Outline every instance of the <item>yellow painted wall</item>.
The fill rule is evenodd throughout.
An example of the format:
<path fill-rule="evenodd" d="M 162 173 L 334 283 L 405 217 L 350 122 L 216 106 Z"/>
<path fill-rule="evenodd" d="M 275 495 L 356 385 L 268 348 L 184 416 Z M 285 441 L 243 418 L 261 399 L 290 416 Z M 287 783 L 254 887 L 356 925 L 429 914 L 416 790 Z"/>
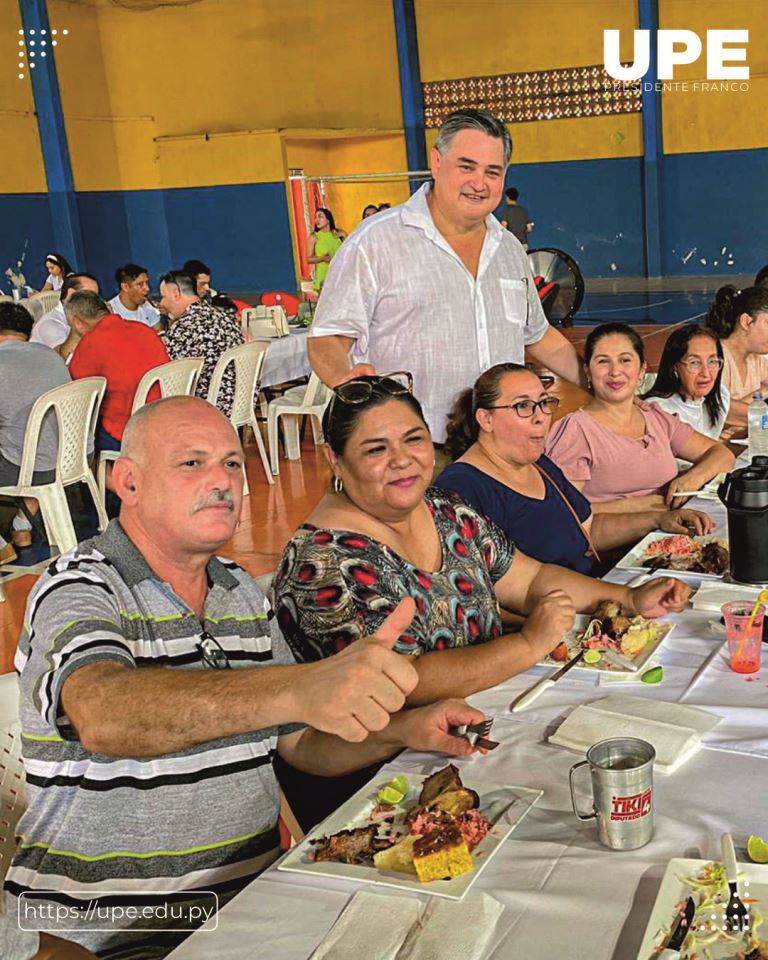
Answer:
<path fill-rule="evenodd" d="M 687 29 L 696 32 L 704 41 L 707 29 L 749 29 L 750 38 L 747 48 L 747 60 L 750 70 L 749 91 L 711 91 L 693 89 L 693 82 L 706 83 L 706 49 L 694 64 L 675 67 L 674 80 L 689 83 L 689 91 L 679 89 L 662 93 L 663 139 L 665 153 L 686 153 L 717 150 L 731 150 L 768 147 L 768 129 L 764 121 L 768 107 L 768 4 L 765 0 L 740 0 L 736 3 L 725 0 L 708 0 L 705 4 L 694 0 L 659 0 L 660 27 L 664 29 Z"/>
<path fill-rule="evenodd" d="M 407 170 L 405 143 L 402 133 L 378 136 L 361 136 L 318 139 L 285 139 L 289 168 L 301 168 L 307 176 L 330 176 L 382 172 L 398 172 Z M 370 203 L 388 202 L 393 206 L 406 200 L 409 194 L 406 180 L 387 182 L 365 182 L 327 183 L 326 188 L 326 203 L 333 213 L 338 227 L 350 233 L 358 224 L 364 207 Z"/>
<path fill-rule="evenodd" d="M 638 28 L 636 0 L 487 0 L 415 0 L 422 80 L 426 82 L 471 76 L 525 72 L 599 64 L 603 62 L 603 32 L 606 28 L 622 30 L 622 56 L 629 56 L 632 30 Z M 637 156 L 642 154 L 642 123 L 640 113 L 615 116 L 518 123 L 509 126 L 514 141 L 513 162 L 524 163 Z"/>
<path fill-rule="evenodd" d="M 407 171 L 407 164 L 404 136 L 377 137 L 334 141 L 329 144 L 329 172 L 339 174 Z M 363 208 L 370 203 L 378 204 L 385 202 L 395 205 L 404 201 L 410 196 L 406 180 L 387 182 L 371 181 L 373 182 L 330 183 L 328 189 L 328 202 L 339 225 L 348 232 L 354 229 L 360 221 Z"/>
<path fill-rule="evenodd" d="M 0 164 L 0 193 L 23 193 L 46 192 L 47 188 L 36 120 L 29 71 L 25 68 L 22 72 L 17 69 L 18 32 L 21 26 L 18 3 L 14 2 L 3 7 L 4 16 L 0 17 L 0 48 L 3 52 L 0 85 L 0 142 L 2 149 Z M 19 71 L 26 75 L 22 81 L 18 79 Z"/>
<path fill-rule="evenodd" d="M 333 0 L 333 4 L 296 0 L 202 0 L 194 5 L 133 10 L 101 0 L 76 5 L 63 0 L 48 0 L 51 20 L 70 21 L 76 26 L 57 56 L 65 114 L 69 117 L 97 117 L 101 120 L 72 120 L 71 152 L 77 190 L 130 189 L 271 180 L 282 165 L 260 160 L 257 150 L 238 138 L 218 141 L 214 148 L 173 147 L 174 158 L 184 157 L 177 169 L 163 161 L 169 149 L 153 142 L 153 138 L 314 127 L 393 129 L 402 125 L 392 7 L 389 0 Z"/>

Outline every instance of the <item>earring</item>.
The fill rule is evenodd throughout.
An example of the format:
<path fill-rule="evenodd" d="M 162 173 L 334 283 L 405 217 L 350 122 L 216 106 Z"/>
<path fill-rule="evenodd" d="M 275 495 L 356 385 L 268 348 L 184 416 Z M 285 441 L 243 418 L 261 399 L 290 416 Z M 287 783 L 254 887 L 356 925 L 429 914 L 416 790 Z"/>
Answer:
<path fill-rule="evenodd" d="M 341 479 L 338 475 L 334 475 L 333 482 L 333 489 L 336 494 L 341 494 L 343 490 L 343 483 Z"/>

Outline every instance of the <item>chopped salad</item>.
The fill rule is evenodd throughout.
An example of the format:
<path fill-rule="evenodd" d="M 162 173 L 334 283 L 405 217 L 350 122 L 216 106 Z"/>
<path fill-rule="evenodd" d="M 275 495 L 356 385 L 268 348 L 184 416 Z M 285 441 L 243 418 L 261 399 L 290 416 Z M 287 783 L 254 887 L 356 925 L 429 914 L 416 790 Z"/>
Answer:
<path fill-rule="evenodd" d="M 719 957 L 737 957 L 741 960 L 768 960 L 768 940 L 761 940 L 758 933 L 764 922 L 756 900 L 742 894 L 742 901 L 749 906 L 751 917 L 750 929 L 742 933 L 733 933 L 724 929 L 725 923 L 724 913 L 730 895 L 725 869 L 722 863 L 713 862 L 706 865 L 698 876 L 677 877 L 690 891 L 697 905 L 690 930 L 683 944 L 680 954 L 681 960 L 715 960 Z M 658 932 L 661 943 L 656 952 L 661 952 L 677 922 L 677 915 L 668 928 Z M 678 914 L 682 914 L 687 898 L 674 905 Z"/>

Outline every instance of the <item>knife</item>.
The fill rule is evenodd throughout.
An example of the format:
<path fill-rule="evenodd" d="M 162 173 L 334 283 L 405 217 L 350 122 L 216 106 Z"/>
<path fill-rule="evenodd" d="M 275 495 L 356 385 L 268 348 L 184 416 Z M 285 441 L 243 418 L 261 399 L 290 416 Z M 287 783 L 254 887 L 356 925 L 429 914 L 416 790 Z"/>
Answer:
<path fill-rule="evenodd" d="M 566 664 L 553 674 L 540 680 L 514 703 L 510 707 L 511 712 L 517 712 L 528 706 L 544 692 L 552 686 L 567 673 L 570 669 L 578 664 L 584 656 L 585 650 L 583 649 Z"/>
<path fill-rule="evenodd" d="M 635 661 L 617 651 L 609 649 L 604 649 L 600 651 L 605 660 L 612 664 L 630 672 L 635 673 L 639 671 L 639 664 Z"/>
<path fill-rule="evenodd" d="M 689 896 L 684 909 L 678 918 L 675 926 L 668 940 L 665 948 L 660 953 L 656 955 L 656 960 L 672 960 L 680 957 L 680 951 L 687 936 L 691 929 L 691 925 L 695 914 L 695 904 L 692 897 Z"/>

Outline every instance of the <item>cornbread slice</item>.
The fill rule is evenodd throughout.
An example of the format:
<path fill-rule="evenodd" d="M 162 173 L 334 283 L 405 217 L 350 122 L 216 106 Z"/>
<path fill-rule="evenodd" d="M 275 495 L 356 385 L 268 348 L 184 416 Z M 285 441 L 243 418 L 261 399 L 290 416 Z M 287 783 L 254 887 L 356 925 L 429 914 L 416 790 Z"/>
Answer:
<path fill-rule="evenodd" d="M 467 845 L 457 827 L 449 823 L 417 839 L 413 846 L 413 861 L 416 872 L 420 881 L 425 882 L 446 878 L 452 878 L 473 870 L 473 861 Z"/>

